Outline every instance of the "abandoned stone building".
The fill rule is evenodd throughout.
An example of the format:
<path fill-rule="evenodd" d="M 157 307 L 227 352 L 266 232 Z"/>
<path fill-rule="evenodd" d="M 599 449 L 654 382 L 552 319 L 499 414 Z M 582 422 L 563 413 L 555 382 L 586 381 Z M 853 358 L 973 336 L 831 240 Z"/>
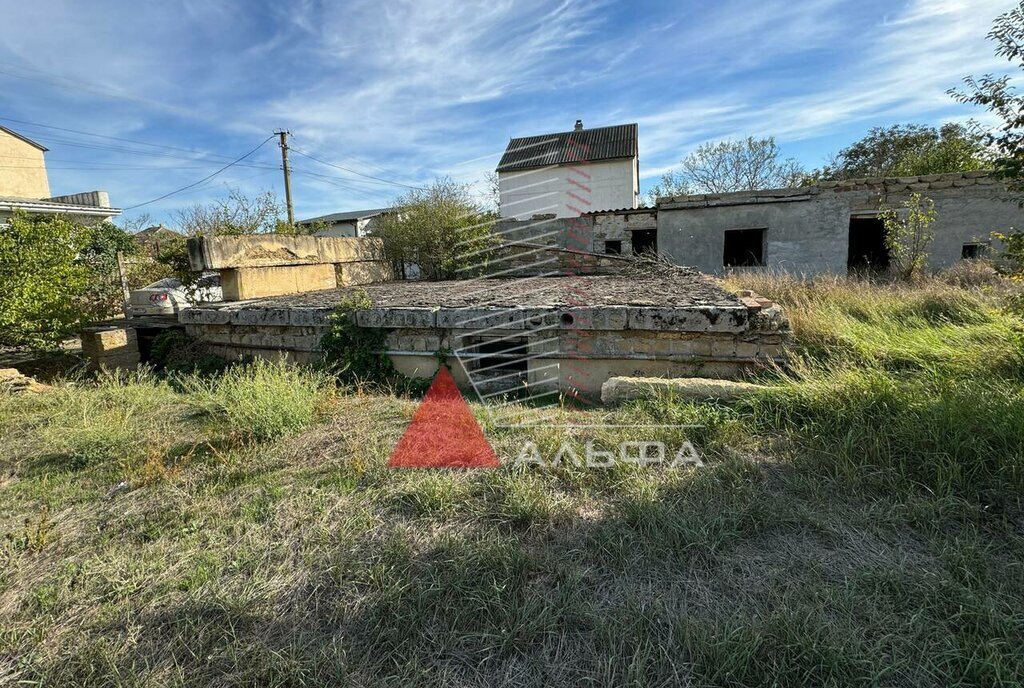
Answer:
<path fill-rule="evenodd" d="M 1003 232 L 1024 226 L 1024 214 L 1016 197 L 994 178 L 982 171 L 917 177 L 826 182 L 811 187 L 725 194 L 671 197 L 658 200 L 658 249 L 675 262 L 692 266 L 707 273 L 720 273 L 730 268 L 765 268 L 801 274 L 837 273 L 868 268 L 885 268 L 889 263 L 880 211 L 884 208 L 898 208 L 915 192 L 935 202 L 936 219 L 931 229 L 935 239 L 929 249 L 929 267 L 944 269 L 963 259 L 979 258 L 991 249 L 991 232 Z"/>
<path fill-rule="evenodd" d="M 889 259 L 880 212 L 886 208 L 899 209 L 915 192 L 935 202 L 936 219 L 931 229 L 935 239 L 929 249 L 929 267 L 942 269 L 962 260 L 984 257 L 998 250 L 990 234 L 1024 227 L 1020 196 L 1009 192 L 1003 184 L 985 172 L 968 172 L 917 177 L 853 180 L 796 188 L 660 198 L 656 208 L 633 208 L 585 214 L 576 218 L 559 218 L 539 214 L 528 220 L 502 220 L 497 229 L 506 240 L 548 244 L 566 248 L 616 255 L 656 252 L 676 263 L 713 275 L 736 269 L 764 269 L 809 275 L 886 268 Z"/>

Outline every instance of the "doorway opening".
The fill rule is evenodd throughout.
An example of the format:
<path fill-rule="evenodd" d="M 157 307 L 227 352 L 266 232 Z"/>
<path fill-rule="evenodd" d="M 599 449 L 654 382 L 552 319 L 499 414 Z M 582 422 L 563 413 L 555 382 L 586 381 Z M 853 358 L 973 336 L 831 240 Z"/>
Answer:
<path fill-rule="evenodd" d="M 723 267 L 752 267 L 764 265 L 764 247 L 766 230 L 762 228 L 728 230 L 724 231 Z"/>
<path fill-rule="evenodd" d="M 848 253 L 848 271 L 853 272 L 881 272 L 887 270 L 890 264 L 890 254 L 886 242 L 886 234 L 884 224 L 881 218 L 875 217 L 853 217 L 850 219 Z"/>
<path fill-rule="evenodd" d="M 634 230 L 631 234 L 633 255 L 653 254 L 657 253 L 657 229 L 646 229 L 644 230 Z"/>

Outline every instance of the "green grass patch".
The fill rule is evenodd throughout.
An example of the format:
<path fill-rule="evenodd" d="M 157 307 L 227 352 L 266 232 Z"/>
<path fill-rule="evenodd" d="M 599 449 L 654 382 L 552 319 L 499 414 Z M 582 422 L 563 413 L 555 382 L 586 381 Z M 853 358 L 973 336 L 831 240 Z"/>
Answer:
<path fill-rule="evenodd" d="M 209 414 L 218 424 L 243 436 L 259 441 L 271 440 L 306 428 L 312 423 L 318 410 L 327 399 L 330 383 L 326 375 L 307 368 L 299 368 L 259 360 L 247 365 L 232 367 L 221 375 L 208 380 L 196 376 L 185 378 L 182 384 L 195 408 Z"/>

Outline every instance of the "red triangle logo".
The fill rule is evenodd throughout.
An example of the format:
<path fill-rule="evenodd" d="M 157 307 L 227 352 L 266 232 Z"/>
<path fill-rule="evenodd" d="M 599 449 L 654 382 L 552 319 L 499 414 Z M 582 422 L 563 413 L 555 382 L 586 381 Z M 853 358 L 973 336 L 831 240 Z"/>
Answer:
<path fill-rule="evenodd" d="M 448 369 L 442 365 L 407 429 L 390 457 L 388 465 L 393 468 L 494 468 L 500 465 L 498 460 Z"/>

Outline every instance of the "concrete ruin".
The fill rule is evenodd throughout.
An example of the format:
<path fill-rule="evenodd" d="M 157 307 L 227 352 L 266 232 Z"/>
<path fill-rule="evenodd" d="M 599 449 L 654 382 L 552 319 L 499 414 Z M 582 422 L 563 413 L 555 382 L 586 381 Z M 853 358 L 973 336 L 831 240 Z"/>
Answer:
<path fill-rule="evenodd" d="M 460 387 L 486 398 L 513 395 L 534 398 L 561 395 L 599 398 L 602 384 L 613 376 L 736 378 L 781 362 L 791 332 L 779 306 L 752 293 L 732 295 L 696 271 L 532 242 L 510 242 L 495 251 L 490 277 L 441 282 L 393 281 L 379 241 L 366 238 L 260 236 L 199 238 L 189 242 L 190 259 L 195 270 L 221 272 L 225 301 L 200 304 L 180 312 L 174 324 L 210 353 L 230 360 L 257 358 L 308 364 L 322 357 L 321 340 L 331 327 L 331 318 L 357 289 L 365 290 L 372 305 L 349 314 L 357 326 L 385 331 L 385 353 L 399 373 L 412 377 L 432 377 L 445 359 Z M 83 332 L 83 349 L 96 366 L 129 367 L 146 358 L 147 345 L 159 325 L 122 321 L 120 325 L 109 323 Z"/>
<path fill-rule="evenodd" d="M 722 194 L 681 196 L 658 199 L 658 249 L 672 260 L 715 275 L 731 269 L 767 269 L 801 274 L 836 273 L 888 267 L 888 258 L 880 212 L 885 207 L 898 209 L 914 192 L 935 201 L 936 220 L 931 229 L 935 239 L 929 249 L 929 268 L 948 268 L 960 260 L 982 257 L 992 248 L 991 231 L 1005 232 L 1024 225 L 1024 215 L 1017 195 L 1010 194 L 1002 183 L 984 171 L 910 177 L 858 179 L 796 188 Z"/>
<path fill-rule="evenodd" d="M 384 258 L 383 244 L 378 239 L 263 234 L 259 235 L 199 237 L 189 239 L 187 244 L 191 268 L 197 272 L 216 271 L 220 273 L 224 300 L 233 301 L 347 286 L 392 279 L 391 265 Z"/>
<path fill-rule="evenodd" d="M 363 285 L 373 307 L 353 313 L 357 326 L 386 330 L 386 352 L 399 372 L 412 377 L 433 377 L 442 358 L 446 358 L 459 385 L 487 397 L 529 390 L 530 396 L 558 393 L 597 397 L 605 380 L 615 375 L 735 378 L 780 361 L 790 332 L 780 308 L 764 298 L 732 296 L 693 271 L 673 270 L 656 275 L 600 275 L 471 280 L 427 283 L 392 282 Z M 320 358 L 320 339 L 328 330 L 332 314 L 352 287 L 240 302 L 203 305 L 180 313 L 187 334 L 208 346 L 211 353 L 230 359 L 256 357 L 305 363 Z"/>
<path fill-rule="evenodd" d="M 558 218 L 553 215 L 537 215 L 525 220 L 502 220 L 496 229 L 509 241 L 524 241 L 601 254 L 626 256 L 655 252 L 678 265 L 690 266 L 710 275 L 739 270 L 770 270 L 805 275 L 882 270 L 889 264 L 881 213 L 884 208 L 898 209 L 915 193 L 934 201 L 937 218 L 931 229 L 935 239 L 929 248 L 929 268 L 947 268 L 960 261 L 991 256 L 1001 250 L 990 234 L 1024 228 L 1023 196 L 1009 192 L 1005 185 L 989 173 L 979 171 L 898 178 L 865 178 L 793 188 L 678 196 L 659 198 L 656 208 L 634 208 L 588 213 L 576 218 Z"/>

